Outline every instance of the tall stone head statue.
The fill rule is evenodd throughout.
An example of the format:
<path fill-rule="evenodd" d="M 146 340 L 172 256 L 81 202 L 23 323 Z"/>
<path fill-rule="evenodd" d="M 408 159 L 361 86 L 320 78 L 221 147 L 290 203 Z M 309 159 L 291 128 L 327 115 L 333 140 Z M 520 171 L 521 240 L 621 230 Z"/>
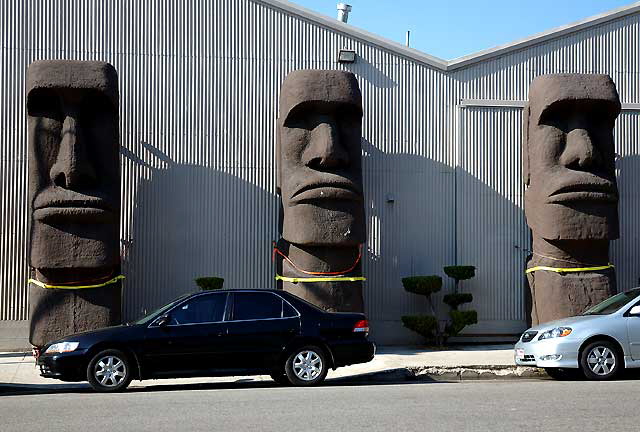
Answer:
<path fill-rule="evenodd" d="M 349 72 L 322 70 L 301 70 L 290 73 L 282 84 L 278 125 L 278 184 L 283 206 L 283 239 L 293 243 L 303 245 L 356 245 L 364 242 L 365 234 L 361 158 L 361 132 L 362 110 L 361 93 L 355 76 Z"/>
<path fill-rule="evenodd" d="M 289 260 L 284 263 L 282 271 L 290 276 L 305 277 L 302 269 L 324 274 L 334 274 L 347 269 L 349 274 L 360 273 L 360 245 L 364 243 L 366 234 L 361 160 L 362 98 L 357 79 L 352 73 L 332 70 L 299 70 L 288 74 L 281 88 L 279 110 L 277 152 L 277 184 L 282 203 L 282 238 L 286 245 Z M 361 283 L 333 282 L 283 284 L 285 288 L 326 309 L 335 310 L 361 310 L 363 306 Z"/>
<path fill-rule="evenodd" d="M 617 239 L 619 234 L 618 209 L 618 192 L 615 175 L 615 161 L 613 128 L 621 106 L 614 83 L 609 76 L 588 74 L 555 74 L 539 76 L 531 83 L 528 104 L 524 109 L 522 154 L 524 180 L 527 187 L 525 194 L 525 214 L 533 235 L 533 257 L 528 267 L 579 268 L 603 267 L 608 264 L 609 240 Z M 529 271 L 529 279 L 537 321 L 541 322 L 577 313 L 607 297 L 615 288 L 615 276 L 612 268 L 600 271 L 568 272 Z"/>
<path fill-rule="evenodd" d="M 29 201 L 31 208 L 31 231 L 29 263 L 36 280 L 53 285 L 87 285 L 113 277 L 118 274 L 120 264 L 119 249 L 120 181 L 118 115 L 118 80 L 116 70 L 109 63 L 86 61 L 48 60 L 32 63 L 27 70 L 27 99 L 29 166 Z M 119 286 L 117 297 L 78 290 L 71 291 L 31 287 L 32 343 L 38 345 L 60 332 L 98 326 L 91 323 L 62 323 L 71 301 L 78 308 L 78 297 L 94 306 L 98 303 L 104 308 L 116 308 L 119 317 Z M 104 325 L 113 320 L 116 311 L 97 311 L 93 309 L 88 314 L 97 314 L 93 319 Z"/>
<path fill-rule="evenodd" d="M 525 195 L 527 220 L 533 231 L 543 238 L 553 240 L 618 239 L 618 192 L 615 177 L 613 127 L 621 107 L 615 86 L 609 75 L 563 74 L 559 75 L 544 75 L 537 78 L 531 83 L 528 106 L 524 110 L 523 173 L 528 187 Z"/>

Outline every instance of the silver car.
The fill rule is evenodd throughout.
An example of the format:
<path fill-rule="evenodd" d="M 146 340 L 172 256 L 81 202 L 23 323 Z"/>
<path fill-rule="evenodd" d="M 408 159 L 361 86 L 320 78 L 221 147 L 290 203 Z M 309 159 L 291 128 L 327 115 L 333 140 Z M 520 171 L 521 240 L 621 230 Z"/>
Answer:
<path fill-rule="evenodd" d="M 581 373 L 589 379 L 598 380 L 611 379 L 624 368 L 640 368 L 640 288 L 633 289 L 613 296 L 586 311 L 581 315 L 545 323 L 531 328 L 524 332 L 515 347 L 515 364 L 525 366 L 534 366 L 544 368 L 551 377 L 558 378 L 565 378 Z"/>

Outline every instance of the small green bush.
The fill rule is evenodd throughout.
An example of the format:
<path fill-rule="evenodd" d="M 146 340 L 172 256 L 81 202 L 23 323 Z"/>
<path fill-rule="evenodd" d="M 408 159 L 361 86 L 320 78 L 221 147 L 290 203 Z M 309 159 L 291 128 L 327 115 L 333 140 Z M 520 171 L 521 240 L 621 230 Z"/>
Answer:
<path fill-rule="evenodd" d="M 411 316 L 402 316 L 401 319 L 404 326 L 409 329 L 421 335 L 428 340 L 432 340 L 436 337 L 437 324 L 437 320 L 434 316 L 426 315 L 413 315 Z"/>
<path fill-rule="evenodd" d="M 439 276 L 414 276 L 412 277 L 407 277 L 402 279 L 402 283 L 406 291 L 415 294 L 428 296 L 441 290 L 442 285 L 442 278 Z"/>
<path fill-rule="evenodd" d="M 475 324 L 477 323 L 477 312 L 474 310 L 463 311 L 455 310 L 450 310 L 451 323 L 447 327 L 446 331 L 449 337 L 457 335 L 465 326 Z"/>
<path fill-rule="evenodd" d="M 456 280 L 456 283 L 462 280 L 472 279 L 475 275 L 475 266 L 447 266 L 443 268 L 446 275 Z"/>
<path fill-rule="evenodd" d="M 451 293 L 453 294 L 448 294 L 443 297 L 443 302 L 448 305 L 454 310 L 457 310 L 459 305 L 466 303 L 469 303 L 473 301 L 473 297 L 471 293 Z"/>
<path fill-rule="evenodd" d="M 196 284 L 203 290 L 217 290 L 223 288 L 224 279 L 217 277 L 201 277 L 195 279 Z"/>

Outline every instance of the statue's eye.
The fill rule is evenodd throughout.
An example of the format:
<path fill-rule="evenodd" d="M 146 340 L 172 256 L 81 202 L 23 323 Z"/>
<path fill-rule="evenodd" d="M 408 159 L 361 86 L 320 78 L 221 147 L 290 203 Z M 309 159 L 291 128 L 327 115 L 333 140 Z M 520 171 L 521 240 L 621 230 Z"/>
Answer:
<path fill-rule="evenodd" d="M 50 89 L 37 89 L 30 92 L 28 96 L 27 108 L 30 116 L 37 117 L 44 117 L 59 121 L 62 121 L 63 117 L 60 99 L 57 93 Z"/>

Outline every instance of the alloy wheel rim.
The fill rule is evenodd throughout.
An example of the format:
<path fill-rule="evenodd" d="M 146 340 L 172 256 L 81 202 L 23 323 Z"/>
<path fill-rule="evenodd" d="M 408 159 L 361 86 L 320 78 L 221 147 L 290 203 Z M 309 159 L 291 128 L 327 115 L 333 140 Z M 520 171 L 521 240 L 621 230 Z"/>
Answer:
<path fill-rule="evenodd" d="M 105 356 L 96 363 L 94 369 L 94 375 L 96 379 L 102 386 L 109 387 L 114 387 L 121 383 L 126 378 L 127 372 L 126 366 L 122 360 L 115 356 Z"/>
<path fill-rule="evenodd" d="M 599 376 L 605 376 L 610 374 L 615 369 L 616 363 L 616 359 L 612 350 L 603 346 L 595 346 L 589 353 L 587 357 L 587 362 L 590 369 L 593 373 Z"/>
<path fill-rule="evenodd" d="M 311 381 L 317 378 L 322 373 L 323 365 L 321 358 L 316 352 L 309 350 L 298 352 L 293 361 L 293 369 L 296 376 L 303 381 Z"/>

